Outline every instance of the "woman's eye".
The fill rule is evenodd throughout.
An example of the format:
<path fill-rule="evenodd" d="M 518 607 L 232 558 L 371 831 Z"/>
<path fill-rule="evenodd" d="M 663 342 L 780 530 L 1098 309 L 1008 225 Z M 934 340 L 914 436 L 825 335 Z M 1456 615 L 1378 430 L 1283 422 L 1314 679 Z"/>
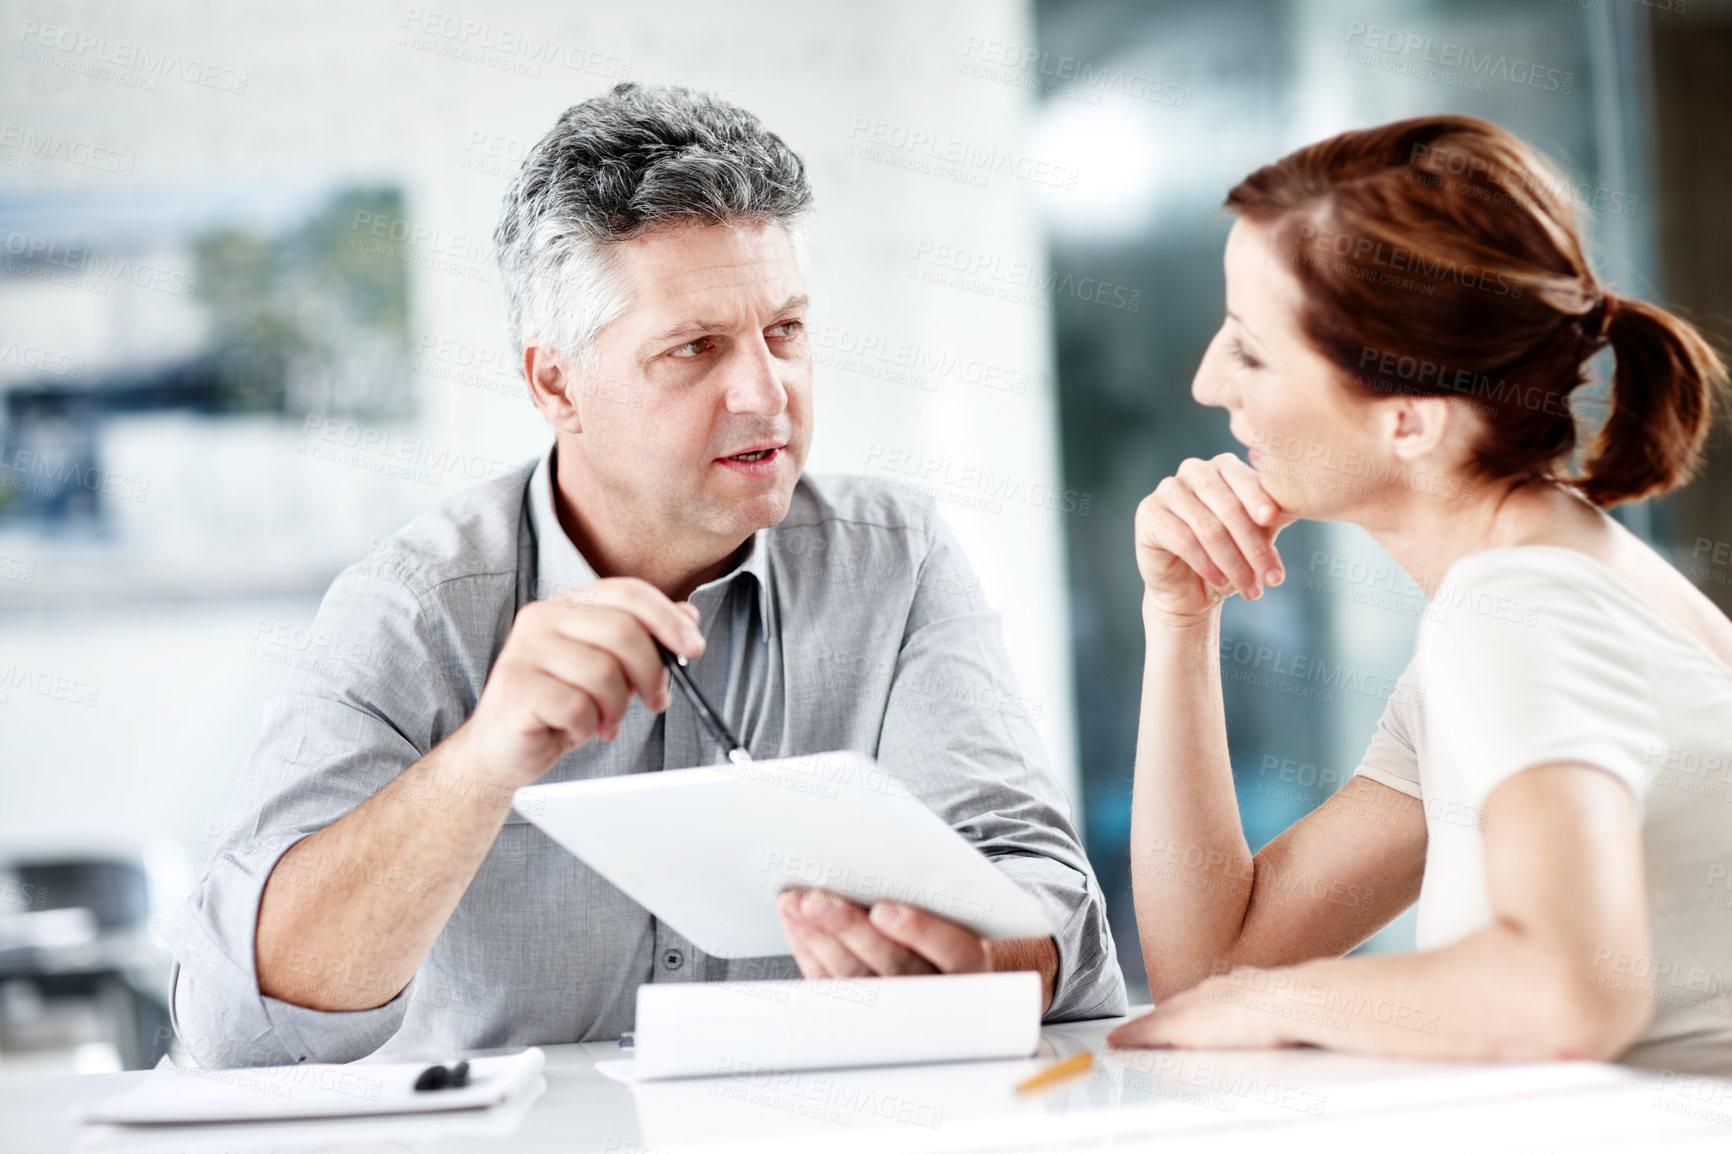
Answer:
<path fill-rule="evenodd" d="M 1262 362 L 1249 354 L 1240 340 L 1236 339 L 1231 342 L 1230 349 L 1235 358 L 1248 368 L 1254 369 L 1262 367 Z"/>

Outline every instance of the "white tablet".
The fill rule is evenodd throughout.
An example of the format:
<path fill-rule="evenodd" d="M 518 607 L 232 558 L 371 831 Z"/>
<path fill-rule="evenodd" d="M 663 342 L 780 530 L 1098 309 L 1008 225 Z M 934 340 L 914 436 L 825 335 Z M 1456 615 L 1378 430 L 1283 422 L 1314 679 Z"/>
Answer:
<path fill-rule="evenodd" d="M 646 773 L 524 787 L 515 793 L 515 809 L 707 954 L 727 958 L 784 955 L 790 951 L 775 908 L 778 893 L 789 887 L 818 886 L 865 905 L 887 898 L 922 907 L 989 938 L 1051 937 L 1058 927 L 1046 909 L 865 754 L 843 751 L 773 761 Z"/>

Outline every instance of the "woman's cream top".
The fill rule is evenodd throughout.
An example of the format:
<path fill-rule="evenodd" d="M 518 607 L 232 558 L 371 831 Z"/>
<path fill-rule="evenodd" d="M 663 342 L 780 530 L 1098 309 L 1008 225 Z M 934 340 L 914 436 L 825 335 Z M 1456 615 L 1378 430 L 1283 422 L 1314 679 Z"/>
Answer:
<path fill-rule="evenodd" d="M 1594 951 L 1594 979 L 1613 989 L 1638 989 L 1652 979 L 1657 1011 L 1648 1030 L 1621 1060 L 1640 1065 L 1732 1077 L 1732 671 L 1615 572 L 1586 553 L 1554 546 L 1517 546 L 1474 553 L 1450 567 L 1421 625 L 1416 653 L 1356 773 L 1423 801 L 1429 837 L 1418 915 L 1419 949 L 1444 947 L 1485 927 L 1493 917 L 1486 885 L 1481 808 L 1497 785 L 1527 768 L 1564 762 L 1601 768 L 1629 786 L 1641 816 L 1652 936 L 1652 956 L 1632 956 L 1608 946 Z"/>

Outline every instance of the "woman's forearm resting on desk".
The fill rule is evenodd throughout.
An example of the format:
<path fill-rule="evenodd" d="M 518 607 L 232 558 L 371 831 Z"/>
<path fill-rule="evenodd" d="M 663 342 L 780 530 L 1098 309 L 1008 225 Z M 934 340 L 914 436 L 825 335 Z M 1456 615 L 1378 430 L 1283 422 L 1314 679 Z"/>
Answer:
<path fill-rule="evenodd" d="M 1219 965 L 1215 975 L 1113 1033 L 1113 1044 L 1227 1048 L 1307 1044 L 1385 1056 L 1486 1060 L 1612 1059 L 1638 1039 L 1655 1012 L 1652 981 L 1636 977 L 1618 959 L 1645 958 L 1649 948 L 1640 838 L 1634 808 L 1625 786 L 1609 774 L 1584 766 L 1549 766 L 1530 769 L 1498 787 L 1486 805 L 1487 879 L 1494 910 L 1493 923 L 1451 945 L 1415 954 L 1316 960 L 1271 968 Z"/>

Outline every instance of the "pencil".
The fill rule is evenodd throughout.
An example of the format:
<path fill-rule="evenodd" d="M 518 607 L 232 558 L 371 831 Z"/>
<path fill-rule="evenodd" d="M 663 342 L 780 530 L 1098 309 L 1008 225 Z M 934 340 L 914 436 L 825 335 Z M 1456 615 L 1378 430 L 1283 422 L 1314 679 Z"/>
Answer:
<path fill-rule="evenodd" d="M 1027 1093 L 1038 1090 L 1087 1072 L 1093 1067 L 1093 1054 L 1088 1051 L 1082 1051 L 1068 1058 L 1051 1065 L 1020 1082 L 1016 1087 L 1017 1093 Z"/>

